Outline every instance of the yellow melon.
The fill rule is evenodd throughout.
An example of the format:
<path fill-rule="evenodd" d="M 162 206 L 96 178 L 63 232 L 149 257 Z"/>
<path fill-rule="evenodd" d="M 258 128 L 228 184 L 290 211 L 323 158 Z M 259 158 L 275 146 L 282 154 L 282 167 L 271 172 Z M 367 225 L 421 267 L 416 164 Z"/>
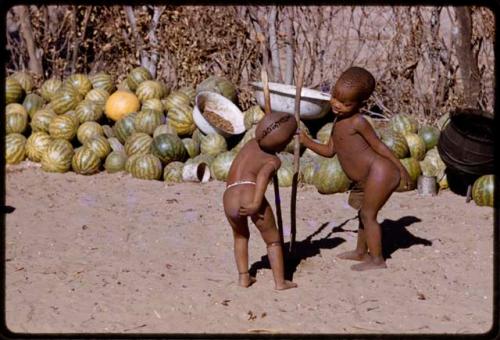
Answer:
<path fill-rule="evenodd" d="M 115 121 L 119 120 L 126 115 L 133 112 L 137 112 L 140 107 L 140 102 L 136 95 L 131 92 L 119 90 L 109 96 L 106 102 L 105 107 L 105 112 L 106 116 Z"/>

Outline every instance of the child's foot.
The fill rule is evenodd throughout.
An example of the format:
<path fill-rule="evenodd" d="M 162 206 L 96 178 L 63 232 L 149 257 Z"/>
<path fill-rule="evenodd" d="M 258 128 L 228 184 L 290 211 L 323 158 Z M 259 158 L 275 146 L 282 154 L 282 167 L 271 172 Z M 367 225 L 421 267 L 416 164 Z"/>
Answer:
<path fill-rule="evenodd" d="M 355 250 L 351 251 L 347 251 L 339 254 L 336 256 L 341 259 L 347 260 L 364 261 L 368 260 L 370 256 L 368 253 L 364 252 L 362 253 Z"/>
<path fill-rule="evenodd" d="M 250 276 L 249 272 L 245 272 L 247 273 L 239 273 L 239 278 L 238 285 L 242 287 L 246 288 L 250 286 L 254 283 L 256 282 L 256 278 L 251 276 Z"/>
<path fill-rule="evenodd" d="M 383 269 L 387 268 L 385 261 L 382 259 L 374 259 L 371 257 L 364 262 L 354 265 L 351 266 L 351 269 L 355 271 L 361 271 L 373 269 Z"/>
<path fill-rule="evenodd" d="M 287 280 L 284 280 L 284 281 L 278 284 L 276 284 L 275 289 L 278 290 L 284 290 L 297 287 L 297 284 Z"/>

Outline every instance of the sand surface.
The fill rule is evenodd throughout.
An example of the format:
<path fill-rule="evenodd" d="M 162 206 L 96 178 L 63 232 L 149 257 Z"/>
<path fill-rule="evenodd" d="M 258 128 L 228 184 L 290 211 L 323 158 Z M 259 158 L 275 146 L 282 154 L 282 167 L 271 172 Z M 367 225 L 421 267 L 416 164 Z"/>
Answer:
<path fill-rule="evenodd" d="M 355 246 L 357 225 L 356 212 L 346 204 L 347 194 L 320 195 L 313 186 L 299 187 L 297 205 L 298 227 L 296 252 L 289 262 L 289 271 L 299 288 L 280 292 L 273 290 L 272 275 L 266 260 L 266 248 L 255 227 L 251 224 L 250 261 L 258 281 L 248 289 L 238 287 L 232 248 L 232 233 L 223 213 L 222 202 L 224 183 L 213 181 L 206 184 L 187 183 L 167 185 L 159 181 L 137 180 L 125 174 L 99 174 L 87 177 L 72 173 L 60 174 L 46 173 L 37 168 L 19 165 L 6 170 L 6 204 L 10 210 L 5 219 L 6 247 L 6 324 L 12 332 L 103 333 L 384 333 L 483 333 L 491 329 L 493 317 L 493 209 L 465 202 L 465 198 L 444 190 L 435 197 L 419 197 L 417 191 L 394 194 L 378 216 L 382 224 L 388 269 L 362 272 L 351 271 L 350 266 L 355 262 L 338 260 L 336 255 Z M 281 188 L 285 241 L 289 239 L 291 188 Z M 266 195 L 274 208 L 274 195 L 271 185 Z"/>

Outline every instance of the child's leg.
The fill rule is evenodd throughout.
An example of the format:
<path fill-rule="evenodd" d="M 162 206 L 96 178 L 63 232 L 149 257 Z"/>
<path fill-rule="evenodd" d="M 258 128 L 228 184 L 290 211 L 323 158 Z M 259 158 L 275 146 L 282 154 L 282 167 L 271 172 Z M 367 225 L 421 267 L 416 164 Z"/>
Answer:
<path fill-rule="evenodd" d="M 242 193 L 236 190 L 231 188 L 224 193 L 223 201 L 224 203 L 224 210 L 227 218 L 232 228 L 234 241 L 234 254 L 238 272 L 238 284 L 243 287 L 248 287 L 256 281 L 255 278 L 251 277 L 248 271 L 248 245 L 249 237 L 248 220 L 246 216 L 239 216 L 239 198 Z"/>
<path fill-rule="evenodd" d="M 360 261 L 366 260 L 366 257 L 369 256 L 368 251 L 363 223 L 360 216 L 360 211 L 358 211 L 358 218 L 359 224 L 358 229 L 357 242 L 355 250 L 348 251 L 338 254 L 337 257 L 341 259 L 344 259 Z"/>
<path fill-rule="evenodd" d="M 297 284 L 284 279 L 284 269 L 283 250 L 280 241 L 279 233 L 276 226 L 272 209 L 267 201 L 265 199 L 259 212 L 251 217 L 261 234 L 263 239 L 267 246 L 267 252 L 275 283 L 275 289 L 282 290 L 297 287 Z"/>
<path fill-rule="evenodd" d="M 377 221 L 377 215 L 379 211 L 399 184 L 400 179 L 399 172 L 393 164 L 388 160 L 381 158 L 377 158 L 372 165 L 365 187 L 365 194 L 360 214 L 360 218 L 365 230 L 366 242 L 370 256 L 365 258 L 362 263 L 352 266 L 352 270 L 362 270 L 382 268 L 386 268 L 385 260 L 382 255 L 382 241 L 381 228 Z"/>

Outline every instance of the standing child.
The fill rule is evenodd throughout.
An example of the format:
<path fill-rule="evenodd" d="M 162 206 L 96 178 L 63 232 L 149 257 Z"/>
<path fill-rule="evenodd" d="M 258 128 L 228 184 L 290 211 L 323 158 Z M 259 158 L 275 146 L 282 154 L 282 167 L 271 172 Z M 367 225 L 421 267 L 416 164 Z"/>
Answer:
<path fill-rule="evenodd" d="M 382 268 L 387 268 L 382 253 L 382 241 L 381 228 L 377 221 L 377 214 L 390 196 L 397 189 L 402 179 L 404 187 L 408 185 L 409 177 L 407 171 L 386 145 L 380 140 L 367 120 L 360 114 L 360 110 L 375 88 L 375 80 L 371 73 L 361 67 L 351 67 L 342 74 L 334 86 L 330 103 L 333 111 L 336 116 L 329 141 L 325 144 L 316 143 L 301 130 L 300 141 L 304 146 L 325 157 L 332 157 L 336 154 L 345 173 L 356 185 L 349 198 L 349 204 L 358 210 L 359 224 L 357 243 L 355 250 L 342 253 L 337 256 L 342 259 L 363 261 L 350 267 L 354 270 L 362 270 Z"/>
<path fill-rule="evenodd" d="M 296 132 L 297 126 L 294 116 L 284 113 L 271 113 L 263 118 L 257 125 L 255 134 L 256 138 L 250 140 L 240 151 L 234 160 L 230 168 L 227 179 L 227 187 L 224 193 L 223 200 L 225 214 L 233 230 L 234 242 L 234 253 L 239 277 L 238 282 L 240 286 L 247 287 L 257 281 L 248 273 L 248 244 L 249 238 L 248 215 L 260 232 L 263 239 L 267 246 L 267 252 L 275 283 L 275 289 L 282 290 L 297 287 L 295 283 L 284 279 L 284 267 L 283 252 L 272 209 L 265 197 L 265 191 L 273 176 L 277 171 L 282 163 L 275 153 L 282 151 L 291 140 Z"/>

